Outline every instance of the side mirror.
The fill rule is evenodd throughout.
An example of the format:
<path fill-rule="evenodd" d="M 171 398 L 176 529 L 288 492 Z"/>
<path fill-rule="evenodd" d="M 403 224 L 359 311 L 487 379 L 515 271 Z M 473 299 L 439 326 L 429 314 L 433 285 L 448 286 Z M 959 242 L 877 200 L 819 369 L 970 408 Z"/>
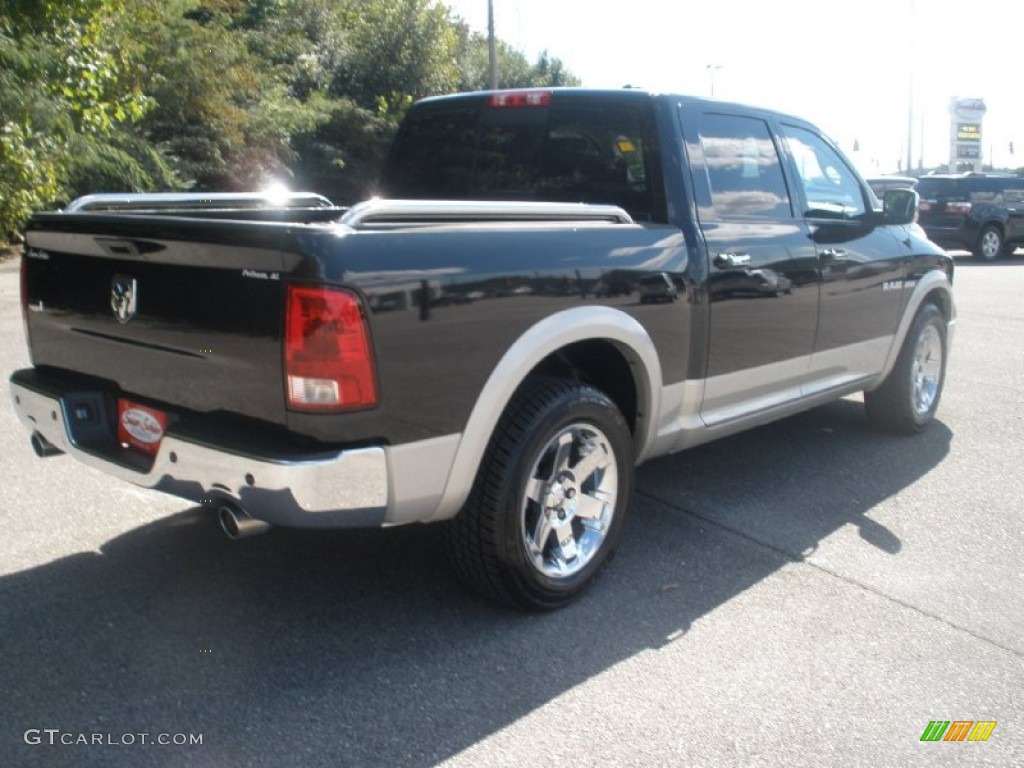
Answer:
<path fill-rule="evenodd" d="M 916 191 L 909 189 L 889 189 L 884 193 L 883 204 L 883 216 L 886 224 L 897 225 L 904 225 L 914 223 L 917 219 L 919 196 Z"/>

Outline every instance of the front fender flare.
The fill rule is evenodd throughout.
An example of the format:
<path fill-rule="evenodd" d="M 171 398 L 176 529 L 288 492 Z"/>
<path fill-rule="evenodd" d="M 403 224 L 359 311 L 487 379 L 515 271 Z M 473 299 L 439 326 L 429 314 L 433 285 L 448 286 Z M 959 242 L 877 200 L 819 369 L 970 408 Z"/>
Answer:
<path fill-rule="evenodd" d="M 939 308 L 947 320 L 947 350 L 951 347 L 956 321 L 956 311 L 952 293 L 952 287 L 946 272 L 939 270 L 931 270 L 919 279 L 907 301 L 884 367 L 874 384 L 866 389 L 871 390 L 881 385 L 895 366 L 909 330 L 910 326 L 923 303 L 937 296 L 940 298 Z"/>

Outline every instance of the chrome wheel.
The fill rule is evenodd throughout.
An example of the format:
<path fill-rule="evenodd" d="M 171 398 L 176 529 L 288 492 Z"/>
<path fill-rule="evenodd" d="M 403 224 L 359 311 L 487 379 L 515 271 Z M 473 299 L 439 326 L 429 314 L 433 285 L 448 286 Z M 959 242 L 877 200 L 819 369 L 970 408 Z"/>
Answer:
<path fill-rule="evenodd" d="M 469 586 L 489 598 L 527 610 L 551 610 L 569 604 L 587 589 L 620 542 L 628 512 L 634 477 L 633 441 L 629 426 L 618 407 L 604 392 L 584 383 L 538 375 L 523 382 L 510 401 L 496 427 L 466 505 L 448 527 L 449 557 L 454 569 Z"/>
<path fill-rule="evenodd" d="M 933 421 L 940 401 L 945 375 L 947 332 L 947 321 L 937 305 L 927 303 L 920 308 L 902 345 L 895 365 L 881 385 L 864 393 L 865 404 L 869 421 L 879 430 L 901 434 L 913 434 L 920 431 Z"/>
<path fill-rule="evenodd" d="M 602 547 L 614 516 L 619 488 L 617 463 L 610 439 L 593 424 L 578 422 L 561 429 L 541 450 L 527 479 L 521 502 L 521 535 L 532 566 L 544 576 L 553 579 L 572 577 L 585 567 Z"/>
<path fill-rule="evenodd" d="M 982 258 L 986 260 L 995 260 L 1001 255 L 1002 245 L 1002 239 L 999 233 L 996 229 L 989 227 L 982 234 L 979 241 L 979 248 Z"/>
<path fill-rule="evenodd" d="M 943 349 L 942 340 L 938 331 L 934 325 L 926 325 L 917 341 L 912 367 L 913 405 L 917 414 L 921 417 L 930 413 L 938 393 L 942 374 L 942 361 Z"/>

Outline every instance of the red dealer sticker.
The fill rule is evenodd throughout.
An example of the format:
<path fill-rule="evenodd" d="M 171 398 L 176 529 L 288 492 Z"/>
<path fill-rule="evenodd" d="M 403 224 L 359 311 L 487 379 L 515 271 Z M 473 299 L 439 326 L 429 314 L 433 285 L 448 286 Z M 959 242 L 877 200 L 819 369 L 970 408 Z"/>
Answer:
<path fill-rule="evenodd" d="M 167 423 L 166 414 L 161 411 L 141 405 L 119 397 L 118 404 L 118 439 L 122 444 L 154 456 L 158 451 Z"/>

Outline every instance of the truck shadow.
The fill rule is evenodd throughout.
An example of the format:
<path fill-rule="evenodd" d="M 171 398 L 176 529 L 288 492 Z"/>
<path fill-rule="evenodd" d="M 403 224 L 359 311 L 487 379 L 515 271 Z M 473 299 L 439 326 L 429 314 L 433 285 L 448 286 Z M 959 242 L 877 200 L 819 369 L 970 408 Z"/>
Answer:
<path fill-rule="evenodd" d="M 431 766 L 486 738 L 585 681 L 641 652 L 677 641 L 695 621 L 785 566 L 812 553 L 823 539 L 847 524 L 857 525 L 866 544 L 889 555 L 900 552 L 901 540 L 867 515 L 879 502 L 911 485 L 944 459 L 952 434 L 941 422 L 916 439 L 883 438 L 868 431 L 858 403 L 841 401 L 809 413 L 647 465 L 640 470 L 634 510 L 619 554 L 583 601 L 552 615 L 523 615 L 492 606 L 461 590 L 444 563 L 440 530 L 429 526 L 377 531 L 321 532 L 275 530 L 263 537 L 229 544 L 207 510 L 191 509 L 113 538 L 97 553 L 83 553 L 0 579 L 0 677 L 4 684 L 0 765 Z M 29 728 L 57 728 L 69 733 L 203 733 L 202 746 L 147 748 L 25 745 L 22 733 Z"/>

